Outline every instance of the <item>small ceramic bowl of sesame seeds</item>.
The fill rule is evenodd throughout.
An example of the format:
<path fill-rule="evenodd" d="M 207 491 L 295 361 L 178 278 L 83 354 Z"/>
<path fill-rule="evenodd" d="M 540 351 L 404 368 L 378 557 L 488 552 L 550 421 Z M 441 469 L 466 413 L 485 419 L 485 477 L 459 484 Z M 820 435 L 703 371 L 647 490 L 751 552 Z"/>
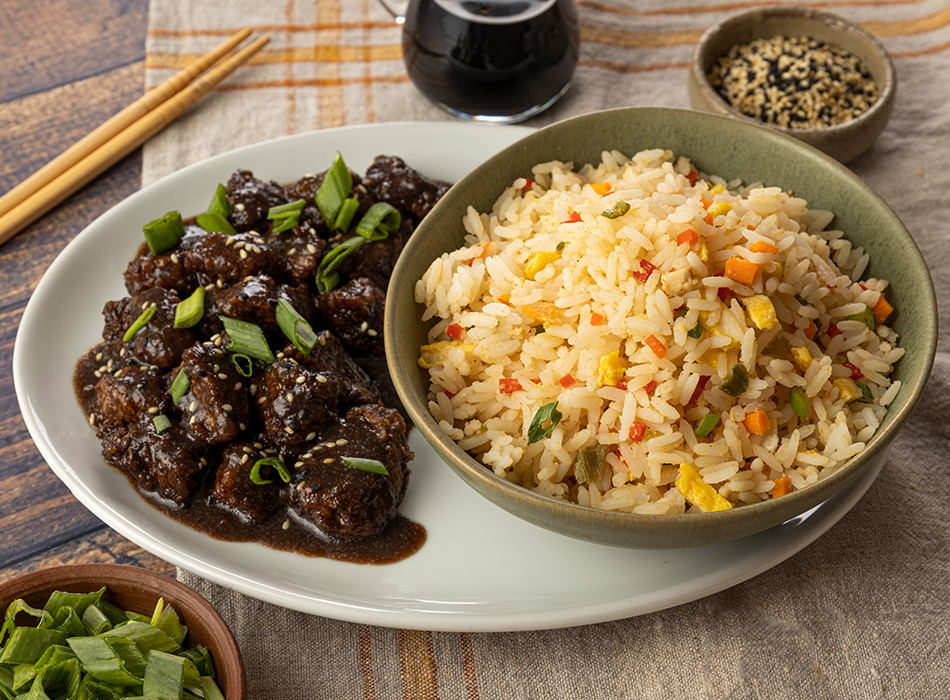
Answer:
<path fill-rule="evenodd" d="M 812 145 L 845 164 L 870 149 L 890 118 L 896 90 L 896 77 L 893 63 L 882 43 L 865 29 L 835 14 L 799 7 L 776 7 L 751 10 L 727 18 L 706 31 L 692 53 L 689 75 L 689 92 L 692 108 L 762 124 Z"/>

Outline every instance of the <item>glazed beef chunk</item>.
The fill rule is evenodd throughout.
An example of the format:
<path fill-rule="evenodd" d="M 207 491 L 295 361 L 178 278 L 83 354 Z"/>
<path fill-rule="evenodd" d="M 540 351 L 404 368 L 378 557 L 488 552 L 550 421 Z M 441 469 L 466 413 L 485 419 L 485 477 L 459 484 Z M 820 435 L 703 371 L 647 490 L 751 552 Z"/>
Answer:
<path fill-rule="evenodd" d="M 393 156 L 378 156 L 368 168 L 363 184 L 398 210 L 411 212 L 418 219 L 423 218 L 432 208 L 448 189 L 449 185 L 433 181 L 425 177 L 406 164 L 401 158 Z"/>
<path fill-rule="evenodd" d="M 209 233 L 199 245 L 184 253 L 185 269 L 196 273 L 201 284 L 213 283 L 220 287 L 234 284 L 249 276 L 266 275 L 280 282 L 283 264 L 279 255 L 267 245 L 263 237 L 245 233 L 229 236 L 219 233 Z"/>
<path fill-rule="evenodd" d="M 204 448 L 193 441 L 183 429 L 175 425 L 159 434 L 150 418 L 146 417 L 126 428 L 108 424 L 101 426 L 97 434 L 102 444 L 104 458 L 129 476 L 143 489 L 157 493 L 162 498 L 181 504 L 187 500 L 198 483 L 199 472 L 203 469 Z"/>
<path fill-rule="evenodd" d="M 289 201 L 285 189 L 275 182 L 265 182 L 254 177 L 252 172 L 247 170 L 237 170 L 230 178 L 225 188 L 230 208 L 229 219 L 238 232 L 256 231 L 264 234 L 271 228 L 271 223 L 267 218 L 268 211 L 272 207 L 281 205 Z"/>
<path fill-rule="evenodd" d="M 380 533 L 392 519 L 405 494 L 409 475 L 407 465 L 412 456 L 408 447 L 406 424 L 397 411 L 385 407 L 364 405 L 352 409 L 325 435 L 325 439 L 302 457 L 287 488 L 287 500 L 296 513 L 325 532 L 346 536 L 367 536 Z M 342 458 L 357 458 L 375 460 L 383 464 L 389 474 L 380 474 L 348 466 Z"/>
<path fill-rule="evenodd" d="M 271 473 L 271 467 L 264 467 L 260 473 L 261 477 L 272 482 L 267 484 L 254 483 L 251 479 L 251 473 L 255 463 L 267 455 L 247 441 L 235 441 L 227 446 L 221 453 L 221 461 L 217 469 L 211 495 L 216 502 L 235 513 L 244 521 L 250 524 L 257 524 L 264 521 L 280 503 L 280 493 L 282 482 L 276 474 Z"/>
<path fill-rule="evenodd" d="M 216 347 L 197 343 L 182 354 L 179 370 L 185 372 L 189 380 L 188 389 L 178 401 L 178 406 L 182 412 L 182 425 L 195 440 L 208 445 L 215 445 L 234 440 L 246 429 L 250 421 L 249 401 L 245 378 L 239 373 L 228 356 Z M 172 376 L 177 377 L 179 372 L 174 372 Z"/>
<path fill-rule="evenodd" d="M 167 392 L 165 378 L 161 373 L 148 367 L 134 365 L 116 370 L 114 374 L 104 373 L 95 386 L 103 422 L 111 423 L 122 426 L 135 422 L 143 415 L 153 416 L 166 413 L 171 404 L 170 396 Z"/>
<path fill-rule="evenodd" d="M 319 311 L 322 320 L 326 327 L 338 337 L 346 350 L 355 356 L 380 355 L 384 354 L 383 335 L 383 322 L 385 306 L 385 292 L 367 278 L 361 276 L 334 290 L 318 297 Z"/>
<path fill-rule="evenodd" d="M 263 424 L 265 439 L 284 455 L 298 455 L 334 422 L 338 413 L 343 413 L 351 406 L 379 402 L 379 392 L 367 375 L 345 352 L 337 339 L 327 332 L 322 332 L 311 354 L 304 356 L 293 345 L 288 345 L 273 364 L 266 369 L 257 393 L 257 408 Z"/>
<path fill-rule="evenodd" d="M 124 335 L 142 314 L 150 307 L 155 306 L 155 311 L 146 324 L 138 330 L 128 343 L 132 354 L 144 364 L 155 365 L 161 368 L 167 368 L 176 365 L 183 351 L 195 342 L 194 334 L 188 328 L 174 328 L 175 309 L 180 299 L 169 291 L 158 287 L 153 287 L 136 296 L 106 303 L 103 312 L 105 323 L 102 337 L 108 342 L 123 342 Z"/>
<path fill-rule="evenodd" d="M 285 285 L 277 286 L 269 276 L 247 277 L 241 282 L 221 291 L 216 298 L 219 312 L 226 316 L 259 325 L 272 343 L 279 341 L 282 333 L 276 318 L 276 310 L 280 299 L 284 299 L 313 327 L 315 315 L 312 297 L 307 288 Z"/>

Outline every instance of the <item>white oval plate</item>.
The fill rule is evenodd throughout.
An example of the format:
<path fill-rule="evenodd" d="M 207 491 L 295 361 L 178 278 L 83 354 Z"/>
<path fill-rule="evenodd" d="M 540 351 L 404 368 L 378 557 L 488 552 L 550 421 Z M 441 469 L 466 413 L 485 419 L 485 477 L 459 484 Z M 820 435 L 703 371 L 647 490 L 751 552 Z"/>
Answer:
<path fill-rule="evenodd" d="M 77 499 L 108 525 L 144 549 L 200 576 L 275 605 L 336 619 L 392 627 L 446 631 L 507 631 L 564 627 L 636 616 L 688 602 L 733 586 L 780 563 L 814 541 L 852 508 L 879 474 L 885 455 L 853 487 L 791 522 L 737 542 L 688 550 L 650 551 L 621 550 L 572 540 L 523 522 L 478 496 L 448 469 L 416 431 L 410 441 L 415 454 L 409 491 L 400 511 L 426 528 L 429 539 L 418 553 L 399 563 L 382 566 L 359 565 L 274 551 L 255 544 L 223 542 L 191 530 L 145 504 L 123 475 L 103 462 L 95 436 L 78 407 L 70 382 L 77 357 L 100 339 L 103 303 L 126 296 L 121 275 L 142 240 L 141 225 L 175 208 L 188 215 L 204 211 L 218 182 L 225 182 L 236 168 L 251 169 L 258 178 L 289 182 L 327 167 L 337 149 L 354 170 L 361 171 L 378 154 L 396 154 L 430 177 L 454 182 L 485 158 L 530 132 L 527 127 L 499 127 L 440 122 L 367 125 L 311 132 L 249 146 L 189 166 L 136 193 L 96 220 L 63 250 L 41 280 L 24 313 L 15 344 L 13 363 L 15 386 L 23 417 L 40 452 Z"/>

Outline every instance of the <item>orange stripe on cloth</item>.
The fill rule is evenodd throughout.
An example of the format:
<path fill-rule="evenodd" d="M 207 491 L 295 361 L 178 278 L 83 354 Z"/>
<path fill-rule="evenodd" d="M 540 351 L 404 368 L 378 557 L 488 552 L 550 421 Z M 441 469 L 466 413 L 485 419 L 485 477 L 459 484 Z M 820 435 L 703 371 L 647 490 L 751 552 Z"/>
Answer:
<path fill-rule="evenodd" d="M 581 43 L 597 43 L 626 48 L 653 48 L 696 44 L 703 33 L 704 29 L 648 32 L 630 31 L 620 30 L 597 26 L 581 25 Z"/>
<path fill-rule="evenodd" d="M 929 32 L 942 28 L 950 24 L 950 6 L 925 17 L 912 19 L 872 22 L 865 22 L 862 26 L 875 35 L 881 37 L 905 36 Z"/>
<path fill-rule="evenodd" d="M 335 46 L 321 45 L 260 52 L 248 61 L 248 65 L 271 65 L 283 63 L 296 63 L 313 62 L 330 63 L 353 62 L 369 62 L 393 60 L 402 60 L 401 46 L 395 45 L 345 46 Z M 201 55 L 197 53 L 177 54 L 163 52 L 153 52 L 146 56 L 146 68 L 178 70 Z"/>
<path fill-rule="evenodd" d="M 360 669 L 362 677 L 363 695 L 364 700 L 376 700 L 376 683 L 373 671 L 372 660 L 372 635 L 371 628 L 366 625 L 359 625 L 358 631 L 359 649 L 359 657 Z"/>
<path fill-rule="evenodd" d="M 255 25 L 248 27 L 256 34 L 290 32 L 296 33 L 329 31 L 347 31 L 364 29 L 379 30 L 398 28 L 395 22 L 378 22 L 374 21 L 356 22 L 330 22 L 318 21 L 312 24 L 267 24 Z M 181 30 L 157 28 L 150 28 L 147 33 L 148 37 L 172 39 L 178 38 L 231 36 L 240 28 L 236 27 L 227 29 L 197 29 Z"/>
<path fill-rule="evenodd" d="M 297 132 L 297 117 L 296 90 L 289 86 L 286 91 L 287 111 L 286 134 L 293 134 Z M 291 26 L 295 15 L 295 5 L 294 0 L 286 0 L 285 9 L 285 17 L 289 26 Z M 290 82 L 295 79 L 293 63 L 287 62 L 285 69 L 286 79 Z M 292 43 L 294 38 L 294 34 L 288 33 L 286 39 L 288 46 L 292 48 Z"/>
<path fill-rule="evenodd" d="M 689 68 L 688 63 L 684 62 L 675 62 L 640 65 L 631 65 L 614 62 L 601 61 L 581 60 L 578 65 L 607 70 L 620 73 L 646 73 L 665 70 L 684 70 Z"/>
<path fill-rule="evenodd" d="M 364 65 L 364 77 L 368 79 L 372 78 L 370 66 L 372 46 L 372 31 L 368 28 L 363 30 L 363 45 L 361 49 L 364 55 L 363 61 Z M 366 122 L 371 123 L 376 121 L 375 111 L 373 97 L 373 92 L 370 88 L 369 82 L 364 83 L 362 92 L 365 105 Z M 362 10 L 365 21 L 369 23 L 370 3 L 377 0 L 363 0 Z M 401 49 L 398 56 L 401 57 Z"/>
<path fill-rule="evenodd" d="M 241 91 L 251 89 L 268 89 L 288 87 L 314 87 L 321 88 L 338 87 L 361 84 L 397 84 L 409 82 L 408 75 L 398 76 L 376 76 L 370 77 L 360 76 L 349 78 L 330 78 L 296 79 L 291 83 L 284 81 L 257 81 L 231 85 L 220 85 L 215 89 L 225 91 Z"/>
<path fill-rule="evenodd" d="M 402 692 L 404 700 L 439 700 L 437 673 L 431 632 L 400 630 L 398 634 L 398 644 Z"/>

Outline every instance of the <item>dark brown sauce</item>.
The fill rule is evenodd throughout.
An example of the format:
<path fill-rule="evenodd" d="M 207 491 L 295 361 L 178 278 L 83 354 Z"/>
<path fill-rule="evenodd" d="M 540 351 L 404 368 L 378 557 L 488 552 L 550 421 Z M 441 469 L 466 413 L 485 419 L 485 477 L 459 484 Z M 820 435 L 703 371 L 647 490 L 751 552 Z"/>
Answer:
<path fill-rule="evenodd" d="M 313 557 L 319 557 L 362 564 L 389 564 L 405 559 L 420 549 L 425 542 L 427 535 L 424 527 L 400 514 L 378 535 L 362 538 L 347 538 L 320 532 L 314 527 L 302 524 L 286 510 L 277 512 L 262 523 L 252 526 L 230 511 L 209 502 L 207 482 L 197 489 L 186 508 L 167 503 L 156 495 L 141 489 L 124 473 L 131 485 L 146 502 L 177 522 L 219 540 L 235 542 L 255 542 L 272 549 Z M 86 388 L 94 386 L 96 381 L 95 371 L 107 358 L 96 360 L 94 356 L 84 354 L 77 364 L 73 381 L 76 397 L 86 416 L 90 414 L 95 393 Z M 104 466 L 121 471 L 103 461 Z"/>

